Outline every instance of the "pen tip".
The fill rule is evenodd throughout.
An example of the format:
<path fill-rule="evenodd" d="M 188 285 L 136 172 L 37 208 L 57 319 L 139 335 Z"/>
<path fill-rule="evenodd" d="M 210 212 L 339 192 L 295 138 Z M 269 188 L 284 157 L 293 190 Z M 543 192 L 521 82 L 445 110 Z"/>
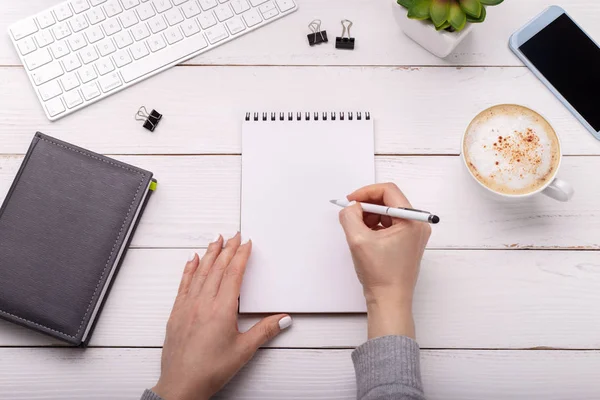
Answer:
<path fill-rule="evenodd" d="M 330 203 L 335 204 L 337 203 L 337 200 L 330 200 Z"/>
<path fill-rule="evenodd" d="M 434 215 L 433 214 L 430 218 L 430 222 L 433 224 L 438 224 L 440 222 L 440 218 L 438 216 Z"/>

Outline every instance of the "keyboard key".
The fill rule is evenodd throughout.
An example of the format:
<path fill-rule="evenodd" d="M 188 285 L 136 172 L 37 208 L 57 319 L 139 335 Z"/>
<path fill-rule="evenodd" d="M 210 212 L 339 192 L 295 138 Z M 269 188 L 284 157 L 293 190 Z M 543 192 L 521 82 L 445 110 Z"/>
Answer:
<path fill-rule="evenodd" d="M 232 6 L 234 11 L 236 14 L 240 14 L 250 9 L 250 7 L 247 1 L 245 0 L 232 0 L 231 2 L 231 6 Z"/>
<path fill-rule="evenodd" d="M 199 14 L 200 14 L 200 9 L 196 2 L 194 1 L 189 1 L 189 2 L 182 6 L 181 9 L 182 9 L 184 14 L 187 19 L 191 18 Z"/>
<path fill-rule="evenodd" d="M 95 62 L 95 66 L 100 76 L 105 75 L 110 72 L 114 71 L 114 67 L 110 58 L 104 58 L 106 59 L 102 59 L 96 63 Z"/>
<path fill-rule="evenodd" d="M 130 32 L 121 32 L 113 37 L 114 40 L 118 48 L 121 49 L 133 43 L 133 41 L 129 33 Z M 149 34 L 149 32 L 146 36 L 146 38 Z"/>
<path fill-rule="evenodd" d="M 90 0 L 92 6 L 97 6 L 107 1 L 105 0 Z"/>
<path fill-rule="evenodd" d="M 74 32 L 78 32 L 88 27 L 89 25 L 84 15 L 78 15 L 73 18 L 73 19 L 69 20 L 70 24 L 71 24 L 71 28 Z"/>
<path fill-rule="evenodd" d="M 199 3 L 203 10 L 208 10 L 217 6 L 217 1 L 215 0 L 199 0 Z"/>
<path fill-rule="evenodd" d="M 56 78 L 63 75 L 63 70 L 58 61 L 54 61 L 35 70 L 31 72 L 31 76 L 36 86 L 40 85 Z"/>
<path fill-rule="evenodd" d="M 231 34 L 234 35 L 244 30 L 245 30 L 245 26 L 241 18 L 237 17 L 231 19 L 226 22 L 226 24 Z"/>
<path fill-rule="evenodd" d="M 200 29 L 196 21 L 192 19 L 188 20 L 186 20 L 181 26 L 183 32 L 186 37 L 189 37 L 199 32 L 201 30 Z"/>
<path fill-rule="evenodd" d="M 59 23 L 52 28 L 53 33 L 57 40 L 60 40 L 70 35 L 71 31 L 67 23 L 65 22 L 63 23 Z"/>
<path fill-rule="evenodd" d="M 73 108 L 83 103 L 83 100 L 78 90 L 77 90 L 66 93 L 63 97 L 63 99 L 65 103 L 68 108 Z"/>
<path fill-rule="evenodd" d="M 86 46 L 88 44 L 87 43 L 83 34 L 75 34 L 67 39 L 72 51 L 76 51 Z"/>
<path fill-rule="evenodd" d="M 153 35 L 147 42 L 149 47 L 152 52 L 156 52 L 166 47 L 166 44 L 162 36 L 163 35 L 157 34 L 159 35 Z"/>
<path fill-rule="evenodd" d="M 143 59 L 125 66 L 120 71 L 123 78 L 124 82 L 128 83 L 170 64 L 174 61 L 181 62 L 188 58 L 194 53 L 208 46 L 208 44 L 202 35 L 194 35 L 187 39 L 168 47 L 157 54 L 153 54 Z"/>
<path fill-rule="evenodd" d="M 62 94 L 62 90 L 60 87 L 59 83 L 56 81 L 52 81 L 40 86 L 39 89 L 38 88 L 40 95 L 43 100 L 46 101 L 59 95 Z"/>
<path fill-rule="evenodd" d="M 99 23 L 105 20 L 106 18 L 102 10 L 102 8 L 98 7 L 94 7 L 86 13 L 86 15 L 91 25 L 94 25 Z"/>
<path fill-rule="evenodd" d="M 122 50 L 118 52 L 113 56 L 113 60 L 118 68 L 122 67 L 132 62 L 131 58 L 127 50 Z"/>
<path fill-rule="evenodd" d="M 244 21 L 245 21 L 248 27 L 251 27 L 258 24 L 262 22 L 262 18 L 259 13 L 256 9 L 251 9 L 243 14 Z"/>
<path fill-rule="evenodd" d="M 263 18 L 266 20 L 271 18 L 279 14 L 279 13 L 276 7 L 272 1 L 270 1 L 260 6 L 259 5 L 259 10 L 262 14 Z"/>
<path fill-rule="evenodd" d="M 104 35 L 100 27 L 101 26 L 93 26 L 91 27 L 85 31 L 85 34 L 87 39 L 90 44 L 97 42 L 104 38 Z"/>
<path fill-rule="evenodd" d="M 148 21 L 148 25 L 149 25 L 151 31 L 155 34 L 167 28 L 167 25 L 162 15 L 157 15 Z"/>
<path fill-rule="evenodd" d="M 214 12 L 218 19 L 222 22 L 232 17 L 233 17 L 233 12 L 227 3 L 226 4 L 220 5 L 216 8 L 215 8 Z"/>
<path fill-rule="evenodd" d="M 38 33 L 34 35 L 35 39 L 37 43 L 38 47 L 44 47 L 54 42 L 54 38 L 49 30 L 43 30 Z"/>
<path fill-rule="evenodd" d="M 223 25 L 217 25 L 205 31 L 206 36 L 210 43 L 214 44 L 228 37 L 229 35 L 227 31 Z"/>
<path fill-rule="evenodd" d="M 131 51 L 132 55 L 135 60 L 138 60 L 148 55 L 150 53 L 149 52 L 144 42 L 138 42 L 131 46 L 129 49 Z"/>
<path fill-rule="evenodd" d="M 152 17 L 156 14 L 151 4 L 147 3 L 144 3 L 139 6 L 136 9 L 138 16 L 141 21 L 144 21 Z"/>
<path fill-rule="evenodd" d="M 213 26 L 217 23 L 215 18 L 212 12 L 202 13 L 198 18 L 198 20 L 200 24 L 203 29 L 207 29 L 212 26 Z"/>
<path fill-rule="evenodd" d="M 104 57 L 116 51 L 116 50 L 115 46 L 110 38 L 106 38 L 101 41 L 97 44 L 98 51 L 99 51 L 101 56 Z"/>
<path fill-rule="evenodd" d="M 19 50 L 19 51 L 22 55 L 26 55 L 31 53 L 37 49 L 34 39 L 30 36 L 31 37 L 26 37 L 17 42 L 17 46 Z"/>
<path fill-rule="evenodd" d="M 53 9 L 55 14 L 58 21 L 63 21 L 73 15 L 71 9 L 68 4 L 69 3 L 64 3 L 57 6 Z"/>
<path fill-rule="evenodd" d="M 38 31 L 37 26 L 33 18 L 21 21 L 11 27 L 10 30 L 15 40 L 19 40 Z"/>
<path fill-rule="evenodd" d="M 58 59 L 70 53 L 68 46 L 68 45 L 65 40 L 57 42 L 50 46 L 50 49 L 54 58 Z"/>
<path fill-rule="evenodd" d="M 69 91 L 79 86 L 79 81 L 76 75 L 76 73 L 68 73 L 63 76 L 60 80 L 65 91 Z"/>
<path fill-rule="evenodd" d="M 149 36 L 150 34 L 149 30 L 148 29 L 145 24 L 137 24 L 132 30 L 133 35 L 136 41 L 139 41 Z"/>
<path fill-rule="evenodd" d="M 85 48 L 79 53 L 79 55 L 83 63 L 88 64 L 98 59 L 99 57 L 94 47 L 93 46 L 89 46 Z"/>
<path fill-rule="evenodd" d="M 161 13 L 167 10 L 172 8 L 172 6 L 169 0 L 151 0 L 154 5 L 158 13 Z"/>
<path fill-rule="evenodd" d="M 128 10 L 138 5 L 139 5 L 139 0 L 122 0 L 123 5 L 126 10 Z"/>
<path fill-rule="evenodd" d="M 183 21 L 184 19 L 181 13 L 178 8 L 174 8 L 170 10 L 169 10 L 164 14 L 167 21 L 170 26 L 173 26 Z"/>
<path fill-rule="evenodd" d="M 110 0 L 104 5 L 104 9 L 108 18 L 113 17 L 123 11 L 118 1 L 119 0 Z"/>
<path fill-rule="evenodd" d="M 169 44 L 173 44 L 183 39 L 183 36 L 181 32 L 178 27 L 172 27 L 165 31 L 165 36 Z"/>
<path fill-rule="evenodd" d="M 82 92 L 85 99 L 89 101 L 90 100 L 100 95 L 101 93 L 95 81 L 91 83 L 87 84 L 82 87 Z"/>
<path fill-rule="evenodd" d="M 120 15 L 119 19 L 124 28 L 126 29 L 138 23 L 138 19 L 135 14 L 133 10 L 129 11 L 127 11 Z"/>
<path fill-rule="evenodd" d="M 178 6 L 184 3 L 189 0 L 173 0 L 173 4 L 176 6 Z M 192 1 L 194 0 L 190 1 L 190 2 L 194 2 Z"/>
<path fill-rule="evenodd" d="M 281 11 L 281 12 L 285 12 L 289 10 L 294 8 L 295 6 L 294 2 L 291 0 L 276 0 L 277 5 Z"/>
<path fill-rule="evenodd" d="M 250 0 L 251 5 L 254 7 L 256 7 L 264 3 L 269 0 Z"/>
<path fill-rule="evenodd" d="M 98 82 L 100 85 L 101 90 L 105 93 L 106 93 L 122 85 L 121 80 L 118 73 L 117 72 L 113 72 L 99 79 Z"/>
<path fill-rule="evenodd" d="M 88 0 L 75 0 L 71 2 L 71 6 L 73 7 L 73 11 L 77 14 L 78 14 L 89 9 L 90 7 L 87 1 Z"/>
<path fill-rule="evenodd" d="M 72 54 L 66 56 L 62 59 L 63 65 L 66 71 L 69 72 L 73 71 L 78 68 L 81 67 L 81 63 L 77 55 L 72 53 Z"/>
<path fill-rule="evenodd" d="M 102 26 L 107 36 L 110 36 L 120 31 L 121 31 L 121 27 L 117 19 L 110 19 L 102 24 Z"/>
<path fill-rule="evenodd" d="M 50 117 L 53 117 L 62 113 L 66 110 L 60 98 L 55 98 L 45 103 L 45 106 Z"/>
<path fill-rule="evenodd" d="M 56 23 L 51 11 L 47 11 L 37 16 L 37 21 L 40 27 L 40 28 L 44 29 Z"/>
<path fill-rule="evenodd" d="M 36 69 L 51 62 L 52 61 L 52 57 L 47 49 L 41 49 L 32 53 L 26 57 L 24 59 L 25 66 L 31 71 Z"/>
<path fill-rule="evenodd" d="M 84 66 L 80 69 L 77 71 L 80 79 L 83 84 L 87 83 L 97 78 L 97 75 L 92 65 L 88 65 L 90 66 Z"/>

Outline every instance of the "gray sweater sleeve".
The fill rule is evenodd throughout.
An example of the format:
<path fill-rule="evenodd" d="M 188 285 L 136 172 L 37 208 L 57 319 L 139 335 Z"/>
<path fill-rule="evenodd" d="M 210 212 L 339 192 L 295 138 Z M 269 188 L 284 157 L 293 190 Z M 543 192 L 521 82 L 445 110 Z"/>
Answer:
<path fill-rule="evenodd" d="M 356 376 L 358 400 L 425 400 L 420 373 L 419 350 L 418 344 L 412 339 L 402 336 L 386 336 L 369 340 L 354 351 L 352 355 Z"/>
<path fill-rule="evenodd" d="M 140 400 L 164 400 L 159 396 L 155 394 L 155 393 L 148 389 L 146 390 L 145 390 Z"/>

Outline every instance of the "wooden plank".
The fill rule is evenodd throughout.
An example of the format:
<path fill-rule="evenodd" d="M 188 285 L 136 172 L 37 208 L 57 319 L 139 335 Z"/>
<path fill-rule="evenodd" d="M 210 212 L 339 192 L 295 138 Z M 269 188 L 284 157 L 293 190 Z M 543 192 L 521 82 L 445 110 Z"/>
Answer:
<path fill-rule="evenodd" d="M 541 398 L 549 400 L 570 399 L 595 399 L 600 389 L 596 371 L 600 368 L 600 353 L 596 351 L 475 351 L 421 351 L 422 376 L 427 398 L 433 400 L 504 400 L 509 398 L 515 400 Z M 160 349 L 0 349 L 0 397 L 14 400 L 31 399 L 75 399 L 88 398 L 113 400 L 138 399 L 144 388 L 153 386 L 159 375 Z M 215 399 L 277 400 L 282 399 L 351 399 L 356 397 L 356 383 L 349 350 L 261 350 Z"/>
<path fill-rule="evenodd" d="M 443 222 L 435 227 L 430 243 L 430 248 L 556 248 L 600 249 L 600 226 L 597 222 L 600 186 L 592 184 L 600 167 L 600 157 L 566 157 L 559 176 L 572 183 L 577 193 L 570 203 L 560 203 L 543 196 L 512 202 L 494 198 L 478 186 L 468 174 L 459 157 L 376 157 L 376 179 L 380 182 L 392 181 L 398 184 L 416 206 L 439 214 Z M 175 157 L 153 156 L 120 156 L 119 159 L 153 171 L 159 182 L 159 188 L 152 198 L 133 241 L 133 247 L 203 247 L 219 233 L 232 236 L 239 228 L 240 202 L 240 156 L 187 156 Z M 0 164 L 0 198 L 5 196 L 19 166 L 22 156 L 1 156 Z"/>
<path fill-rule="evenodd" d="M 600 294 L 597 289 L 600 278 L 600 265 L 597 252 L 578 251 L 442 251 L 428 250 L 425 255 L 416 294 L 414 308 L 419 343 L 424 348 L 453 348 L 457 349 L 502 348 L 512 349 L 533 348 L 600 349 L 600 327 L 596 316 L 600 314 Z M 163 344 L 165 324 L 169 316 L 188 250 L 142 250 L 132 249 L 120 272 L 92 338 L 91 346 L 132 346 L 157 347 Z M 367 340 L 365 315 L 294 315 L 294 326 L 269 343 L 268 347 L 304 348 L 355 347 Z M 37 346 L 60 345 L 58 341 L 3 321 L 0 325 L 0 346 Z M 239 329 L 246 330 L 259 319 L 255 316 L 241 316 Z"/>
<path fill-rule="evenodd" d="M 35 131 L 40 131 L 104 154 L 174 154 L 241 153 L 241 120 L 247 111 L 371 111 L 375 121 L 375 146 L 377 154 L 459 154 L 461 136 L 471 119 L 484 108 L 498 103 L 517 103 L 527 105 L 546 115 L 562 138 L 565 155 L 600 155 L 600 145 L 549 91 L 526 68 L 379 68 L 233 67 L 178 67 L 54 123 L 46 119 L 23 71 L 18 68 L 0 68 L 0 154 L 21 154 L 25 152 Z M 155 133 L 147 132 L 133 116 L 141 104 L 160 111 L 165 116 Z"/>
<path fill-rule="evenodd" d="M 297 0 L 300 8 L 297 12 L 259 30 L 193 59 L 191 63 L 212 64 L 264 65 L 446 65 L 454 64 L 467 65 L 521 65 L 510 52 L 507 45 L 509 35 L 549 5 L 554 4 L 552 0 L 509 1 L 499 7 L 490 9 L 485 23 L 478 26 L 447 60 L 438 59 L 403 35 L 393 16 L 396 1 L 344 0 Z M 1 0 L 0 31 L 4 33 L 10 24 L 56 4 L 57 0 L 31 0 L 19 2 L 11 0 Z M 562 4 L 593 37 L 600 38 L 600 27 L 595 23 L 600 13 L 600 5 L 595 0 L 571 0 Z M 343 17 L 354 21 L 351 34 L 358 40 L 356 49 L 350 52 L 335 50 L 332 40 L 341 34 L 340 21 Z M 330 37 L 330 44 L 314 47 L 308 46 L 306 36 L 310 32 L 306 25 L 315 18 L 320 18 Z M 0 41 L 0 65 L 19 64 L 18 58 L 9 39 L 6 35 Z"/>

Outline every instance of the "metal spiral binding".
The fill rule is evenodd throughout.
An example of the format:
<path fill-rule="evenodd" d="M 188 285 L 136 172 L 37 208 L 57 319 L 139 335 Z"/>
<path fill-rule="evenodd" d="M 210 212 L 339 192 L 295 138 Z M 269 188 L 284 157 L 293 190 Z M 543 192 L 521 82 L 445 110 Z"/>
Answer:
<path fill-rule="evenodd" d="M 363 119 L 363 112 L 341 112 L 322 112 L 321 114 L 318 112 L 303 112 L 296 112 L 296 120 L 299 121 L 303 120 L 308 121 L 327 121 L 329 120 L 334 121 L 338 118 L 341 122 L 347 120 L 352 122 L 355 118 L 359 121 Z M 261 112 L 263 113 L 256 112 L 252 113 L 248 111 L 245 115 L 245 121 L 252 121 L 250 120 L 259 121 L 259 120 L 266 121 L 286 121 L 286 112 L 279 112 L 279 117 L 277 112 Z M 294 112 L 287 112 L 287 121 L 294 121 Z M 364 112 L 364 120 L 370 120 L 371 117 L 369 112 Z"/>

